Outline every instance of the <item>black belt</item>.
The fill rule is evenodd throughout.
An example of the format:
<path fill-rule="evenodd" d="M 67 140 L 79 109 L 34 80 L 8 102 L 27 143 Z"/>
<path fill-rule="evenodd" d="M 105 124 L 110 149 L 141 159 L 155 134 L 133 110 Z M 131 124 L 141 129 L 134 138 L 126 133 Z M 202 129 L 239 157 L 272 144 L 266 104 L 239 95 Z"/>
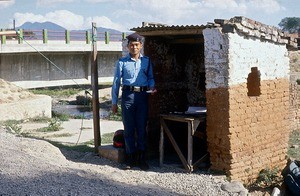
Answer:
<path fill-rule="evenodd" d="M 127 90 L 137 92 L 141 92 L 149 90 L 148 89 L 148 87 L 146 86 L 132 86 L 124 85 L 122 88 L 122 90 Z"/>

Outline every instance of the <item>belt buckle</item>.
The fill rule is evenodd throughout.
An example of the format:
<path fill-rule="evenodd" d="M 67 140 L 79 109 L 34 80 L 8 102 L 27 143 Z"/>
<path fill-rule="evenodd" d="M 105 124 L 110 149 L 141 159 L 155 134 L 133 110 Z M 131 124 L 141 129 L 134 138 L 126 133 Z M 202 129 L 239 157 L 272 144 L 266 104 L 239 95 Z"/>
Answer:
<path fill-rule="evenodd" d="M 141 90 L 139 86 L 134 86 L 133 89 L 134 92 L 140 92 L 140 90 Z"/>

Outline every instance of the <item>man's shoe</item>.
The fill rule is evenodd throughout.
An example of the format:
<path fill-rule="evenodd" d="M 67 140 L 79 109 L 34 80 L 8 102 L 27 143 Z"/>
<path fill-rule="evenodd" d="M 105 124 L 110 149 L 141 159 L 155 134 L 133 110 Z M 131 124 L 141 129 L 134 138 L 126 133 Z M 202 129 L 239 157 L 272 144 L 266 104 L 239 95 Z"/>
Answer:
<path fill-rule="evenodd" d="M 149 169 L 149 165 L 147 164 L 146 159 L 145 153 L 144 151 L 140 151 L 138 155 L 138 160 L 139 168 L 144 171 L 147 171 Z"/>
<path fill-rule="evenodd" d="M 128 170 L 132 169 L 135 165 L 135 161 L 134 156 L 133 154 L 129 154 L 125 163 L 125 167 L 122 169 L 127 170 Z"/>
<path fill-rule="evenodd" d="M 135 166 L 128 164 L 126 164 L 123 168 L 123 170 L 129 170 L 133 168 Z"/>
<path fill-rule="evenodd" d="M 140 161 L 139 164 L 140 169 L 144 171 L 150 170 L 149 169 L 149 165 L 145 162 L 147 161 Z"/>

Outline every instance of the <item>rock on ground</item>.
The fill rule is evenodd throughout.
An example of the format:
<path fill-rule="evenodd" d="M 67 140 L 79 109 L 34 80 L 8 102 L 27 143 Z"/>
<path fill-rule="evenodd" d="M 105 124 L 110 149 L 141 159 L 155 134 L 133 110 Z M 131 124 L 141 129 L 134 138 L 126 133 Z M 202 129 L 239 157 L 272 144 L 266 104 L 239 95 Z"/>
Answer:
<path fill-rule="evenodd" d="M 27 91 L 26 91 L 19 87 L 0 78 L 0 104 L 3 103 L 9 103 L 18 101 L 24 99 L 32 97 L 36 96 L 35 95 Z"/>

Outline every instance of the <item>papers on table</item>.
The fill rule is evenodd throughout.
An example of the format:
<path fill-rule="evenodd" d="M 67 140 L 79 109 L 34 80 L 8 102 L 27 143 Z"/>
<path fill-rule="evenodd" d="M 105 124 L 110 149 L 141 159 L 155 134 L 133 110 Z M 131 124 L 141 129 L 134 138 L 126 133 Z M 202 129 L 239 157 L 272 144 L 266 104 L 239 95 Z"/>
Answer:
<path fill-rule="evenodd" d="M 188 110 L 184 113 L 187 114 L 197 114 L 206 113 L 206 107 L 198 107 L 190 106 L 189 108 L 188 106 Z"/>

